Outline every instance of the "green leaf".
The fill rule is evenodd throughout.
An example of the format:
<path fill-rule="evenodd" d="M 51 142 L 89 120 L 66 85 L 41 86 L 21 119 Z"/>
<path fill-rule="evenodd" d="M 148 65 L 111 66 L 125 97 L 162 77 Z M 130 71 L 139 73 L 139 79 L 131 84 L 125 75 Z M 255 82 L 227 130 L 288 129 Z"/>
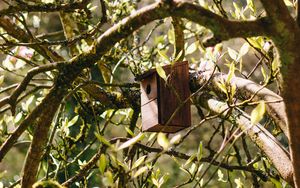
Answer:
<path fill-rule="evenodd" d="M 159 36 L 154 38 L 154 42 L 156 46 L 157 45 L 163 43 L 164 43 L 164 36 L 162 35 Z"/>
<path fill-rule="evenodd" d="M 178 135 L 173 136 L 170 141 L 171 144 L 175 144 L 179 143 L 179 142 L 181 139 L 181 134 L 176 134 Z"/>
<path fill-rule="evenodd" d="M 158 132 L 157 140 L 158 144 L 162 147 L 163 147 L 164 150 L 167 150 L 169 148 L 170 144 L 165 134 L 160 132 L 159 134 Z"/>
<path fill-rule="evenodd" d="M 101 154 L 99 162 L 99 169 L 101 173 L 102 174 L 103 174 L 106 168 L 107 163 L 106 162 L 106 156 L 103 154 Z"/>
<path fill-rule="evenodd" d="M 168 39 L 171 44 L 175 44 L 175 33 L 173 27 L 171 28 L 173 29 L 169 29 L 168 33 L 167 36 L 168 34 Z"/>
<path fill-rule="evenodd" d="M 230 64 L 229 71 L 227 78 L 226 83 L 230 83 L 234 75 L 235 69 L 235 65 L 233 62 Z"/>
<path fill-rule="evenodd" d="M 163 184 L 164 183 L 169 179 L 169 173 L 164 174 L 161 178 L 160 177 L 158 184 L 159 182 L 159 186 L 160 188 Z"/>
<path fill-rule="evenodd" d="M 234 50 L 229 47 L 228 48 L 228 53 L 229 55 L 232 59 L 237 61 L 238 53 Z"/>
<path fill-rule="evenodd" d="M 133 165 L 132 164 L 132 169 L 139 167 L 144 161 L 147 156 L 146 155 L 141 157 L 136 161 L 135 161 Z"/>
<path fill-rule="evenodd" d="M 264 101 L 260 101 L 258 105 L 252 110 L 251 115 L 251 124 L 253 125 L 258 123 L 263 117 L 266 110 L 265 102 Z"/>
<path fill-rule="evenodd" d="M 203 154 L 203 147 L 202 140 L 199 144 L 198 150 L 197 153 L 197 159 L 199 162 L 202 158 Z"/>
<path fill-rule="evenodd" d="M 198 41 L 195 41 L 195 42 L 191 44 L 191 45 L 187 47 L 185 54 L 188 55 L 193 53 L 197 50 L 199 43 L 198 45 Z"/>
<path fill-rule="evenodd" d="M 225 182 L 227 181 L 225 180 L 224 179 L 224 174 L 223 173 L 219 168 L 217 172 L 218 176 L 218 181 Z"/>
<path fill-rule="evenodd" d="M 107 173 L 106 171 L 102 180 L 103 183 L 105 187 L 114 187 L 114 185 L 113 174 L 109 171 L 107 171 Z"/>
<path fill-rule="evenodd" d="M 159 76 L 166 81 L 167 81 L 167 77 L 165 72 L 164 69 L 159 65 L 161 64 L 156 64 L 156 70 Z"/>
<path fill-rule="evenodd" d="M 246 54 L 247 54 L 250 48 L 249 44 L 248 43 L 244 43 L 240 49 L 239 54 L 239 58 L 240 58 Z"/>
<path fill-rule="evenodd" d="M 151 177 L 151 180 L 153 184 L 157 187 L 159 187 L 159 183 L 157 179 L 154 178 L 156 177 Z"/>
<path fill-rule="evenodd" d="M 179 169 L 186 173 L 189 177 L 190 175 L 189 171 L 182 167 L 179 167 Z"/>
<path fill-rule="evenodd" d="M 0 86 L 4 81 L 4 75 L 1 75 L 0 78 Z"/>
<path fill-rule="evenodd" d="M 261 66 L 261 72 L 263 76 L 264 80 L 264 82 L 266 82 L 268 77 L 267 76 L 265 70 L 263 66 Z"/>
<path fill-rule="evenodd" d="M 166 54 L 165 52 L 158 50 L 158 54 L 166 61 L 169 63 L 170 63 L 170 59 L 169 58 Z"/>
<path fill-rule="evenodd" d="M 22 112 L 19 112 L 15 117 L 14 121 L 15 123 L 19 123 L 23 116 Z"/>
<path fill-rule="evenodd" d="M 274 71 L 274 72 L 280 68 L 280 62 L 277 56 L 276 59 L 275 57 L 272 63 L 272 71 Z"/>
<path fill-rule="evenodd" d="M 100 142 L 107 146 L 112 147 L 112 146 L 109 141 L 104 138 L 104 137 L 97 133 L 95 133 L 95 135 Z"/>
<path fill-rule="evenodd" d="M 195 163 L 194 162 L 188 170 L 191 174 L 194 174 L 197 169 L 197 167 Z"/>
<path fill-rule="evenodd" d="M 256 9 L 254 5 L 253 0 L 247 0 L 247 4 L 249 8 L 252 12 L 256 12 Z"/>
<path fill-rule="evenodd" d="M 15 68 L 13 62 L 12 64 L 13 59 L 12 61 L 10 57 L 12 56 L 7 56 L 7 57 L 2 63 L 3 67 L 11 71 Z"/>
<path fill-rule="evenodd" d="M 136 171 L 133 177 L 135 178 L 139 176 L 143 173 L 147 171 L 149 169 L 147 168 L 149 167 L 145 166 L 141 168 Z"/>
<path fill-rule="evenodd" d="M 126 132 L 133 137 L 134 135 L 134 133 L 127 127 L 125 127 Z"/>
<path fill-rule="evenodd" d="M 283 187 L 280 181 L 276 180 L 277 179 L 270 177 L 272 178 L 270 178 L 272 183 L 274 184 L 276 188 L 283 188 Z"/>
<path fill-rule="evenodd" d="M 185 167 L 191 163 L 193 162 L 197 155 L 196 154 L 192 154 L 194 155 L 191 155 L 189 159 L 188 159 L 184 165 L 184 167 Z"/>
<path fill-rule="evenodd" d="M 239 179 L 241 178 L 237 178 L 233 181 L 237 184 L 236 188 L 243 188 L 244 186 L 241 180 Z"/>
<path fill-rule="evenodd" d="M 181 57 L 183 53 L 182 49 L 177 55 L 172 63 L 173 65 L 173 63 L 178 61 Z"/>
<path fill-rule="evenodd" d="M 118 149 L 116 150 L 121 150 L 131 146 L 144 138 L 145 135 L 143 133 L 139 133 L 138 135 L 134 137 L 120 145 Z"/>
<path fill-rule="evenodd" d="M 220 82 L 216 82 L 216 84 L 221 90 L 222 91 L 226 94 L 227 94 L 227 90 L 225 84 Z"/>
<path fill-rule="evenodd" d="M 72 118 L 72 120 L 68 122 L 68 125 L 69 127 L 73 125 L 77 122 L 79 115 L 76 115 L 76 116 Z"/>
<path fill-rule="evenodd" d="M 149 142 L 155 138 L 157 134 L 158 133 L 151 133 L 148 139 L 148 143 Z"/>

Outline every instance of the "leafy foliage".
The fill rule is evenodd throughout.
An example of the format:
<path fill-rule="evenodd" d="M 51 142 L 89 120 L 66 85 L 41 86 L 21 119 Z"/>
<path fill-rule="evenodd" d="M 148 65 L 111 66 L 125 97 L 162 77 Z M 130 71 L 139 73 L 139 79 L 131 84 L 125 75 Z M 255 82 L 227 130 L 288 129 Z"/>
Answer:
<path fill-rule="evenodd" d="M 279 124 L 285 120 L 276 120 L 269 104 L 282 102 L 282 100 L 270 101 L 259 93 L 262 89 L 266 89 L 276 96 L 280 89 L 280 70 L 282 66 L 278 54 L 270 38 L 263 36 L 246 37 L 227 41 L 219 41 L 216 30 L 182 18 L 180 28 L 183 34 L 181 39 L 171 19 L 159 14 L 160 20 L 154 21 L 131 33 L 133 27 L 137 28 L 134 21 L 130 22 L 137 10 L 148 5 L 150 1 L 132 1 L 126 0 L 74 1 L 64 0 L 60 2 L 54 0 L 30 1 L 13 1 L 0 2 L 0 29 L 0 73 L 0 143 L 2 147 L 11 142 L 11 148 L 1 154 L 0 173 L 0 187 L 20 186 L 25 176 L 38 177 L 33 187 L 47 187 L 49 183 L 54 187 L 90 187 L 95 186 L 110 187 L 246 187 L 251 184 L 255 187 L 289 187 L 290 182 L 272 162 L 259 141 L 249 139 L 249 130 L 254 127 L 264 127 L 284 152 L 288 142 L 287 137 Z M 152 133 L 143 133 L 140 113 L 139 84 L 133 79 L 150 69 L 156 70 L 159 76 L 167 82 L 168 76 L 162 67 L 166 64 L 173 64 L 182 58 L 189 61 L 191 74 L 191 89 L 193 93 L 189 99 L 193 101 L 192 113 L 193 123 L 191 127 L 176 134 Z M 212 1 L 200 0 L 193 1 L 193 5 L 238 22 L 258 19 L 266 12 L 257 1 Z M 46 139 L 40 153 L 40 160 L 36 160 L 37 174 L 22 174 L 28 162 L 28 156 L 35 146 L 30 143 L 44 143 L 38 139 L 44 135 Z M 236 79 L 255 81 L 260 87 L 253 90 L 247 89 L 249 85 L 241 87 L 236 83 Z M 207 106 L 210 99 L 220 101 L 218 113 Z M 292 13 L 296 12 L 296 1 L 285 1 Z M 107 44 L 100 49 L 110 48 L 103 52 L 95 47 L 99 43 L 107 40 Z M 39 126 L 46 122 L 49 128 L 44 132 L 37 132 Z M 15 133 L 24 127 L 15 140 L 10 141 Z M 248 129 L 242 129 L 241 123 L 252 124 Z M 105 38 L 115 29 L 117 30 L 110 39 Z M 217 42 L 210 46 L 209 42 L 215 37 Z M 221 79 L 214 81 L 214 75 L 221 75 Z M 52 92 L 57 92 L 55 96 L 49 99 Z M 48 100 L 47 106 L 38 107 Z M 211 75 L 204 83 L 204 76 Z M 74 61 L 79 62 L 71 69 Z M 185 42 L 180 46 L 180 39 Z"/>

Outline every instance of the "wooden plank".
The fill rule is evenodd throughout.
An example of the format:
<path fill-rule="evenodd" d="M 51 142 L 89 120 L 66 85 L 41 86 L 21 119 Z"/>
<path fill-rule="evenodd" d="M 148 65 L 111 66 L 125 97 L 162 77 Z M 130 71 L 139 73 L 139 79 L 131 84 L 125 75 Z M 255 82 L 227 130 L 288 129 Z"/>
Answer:
<path fill-rule="evenodd" d="M 142 131 L 146 131 L 153 127 L 159 123 L 158 120 L 158 113 L 157 100 L 154 100 L 150 102 L 141 107 L 142 121 Z"/>
<path fill-rule="evenodd" d="M 188 63 L 186 62 L 177 63 L 178 65 L 173 67 L 167 66 L 169 67 L 163 67 L 167 75 L 171 74 L 168 80 L 168 84 L 172 86 L 173 88 L 167 86 L 163 79 L 159 79 L 158 84 L 160 85 L 159 90 L 159 122 L 163 125 L 167 123 L 169 119 L 175 111 L 180 105 L 180 99 L 179 101 L 174 91 L 176 91 L 182 101 L 190 96 L 189 84 L 189 80 Z M 188 101 L 183 107 L 179 109 L 172 120 L 170 121 L 170 125 L 178 126 L 187 127 L 191 125 L 190 109 L 190 101 Z"/>
<path fill-rule="evenodd" d="M 156 74 L 151 74 L 150 76 L 144 79 L 141 83 L 141 106 L 142 106 L 157 98 L 157 81 Z"/>

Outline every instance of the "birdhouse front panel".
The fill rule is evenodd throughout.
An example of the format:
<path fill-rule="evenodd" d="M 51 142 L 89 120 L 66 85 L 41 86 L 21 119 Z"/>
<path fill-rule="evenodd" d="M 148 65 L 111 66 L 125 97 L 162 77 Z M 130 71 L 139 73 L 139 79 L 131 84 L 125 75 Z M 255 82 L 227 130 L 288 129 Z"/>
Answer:
<path fill-rule="evenodd" d="M 155 69 L 152 69 L 143 74 L 139 79 L 141 80 L 141 97 L 142 129 L 144 131 L 173 133 L 183 129 L 191 125 L 190 108 L 190 100 L 186 100 L 190 97 L 189 82 L 188 62 L 186 61 L 184 62 L 179 62 L 172 65 L 167 65 L 163 67 L 164 71 L 168 77 L 167 84 L 164 79 L 160 78 Z"/>
<path fill-rule="evenodd" d="M 188 64 L 185 60 L 185 62 L 177 63 L 172 67 L 167 65 L 164 69 L 168 76 L 167 85 L 161 77 L 159 80 L 160 84 L 159 91 L 160 100 L 159 107 L 160 123 L 164 125 L 169 124 L 167 125 L 173 126 L 182 127 L 182 129 L 187 127 L 191 125 L 190 108 L 190 100 L 187 100 L 184 104 L 183 102 L 190 97 L 189 80 L 189 71 Z"/>

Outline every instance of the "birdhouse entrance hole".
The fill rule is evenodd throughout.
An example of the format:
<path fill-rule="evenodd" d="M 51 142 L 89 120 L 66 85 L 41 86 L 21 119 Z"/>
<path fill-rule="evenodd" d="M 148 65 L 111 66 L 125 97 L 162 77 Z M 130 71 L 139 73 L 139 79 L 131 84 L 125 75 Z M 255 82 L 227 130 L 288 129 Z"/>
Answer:
<path fill-rule="evenodd" d="M 146 91 L 147 94 L 150 94 L 151 92 L 151 85 L 149 84 L 147 84 Z"/>

